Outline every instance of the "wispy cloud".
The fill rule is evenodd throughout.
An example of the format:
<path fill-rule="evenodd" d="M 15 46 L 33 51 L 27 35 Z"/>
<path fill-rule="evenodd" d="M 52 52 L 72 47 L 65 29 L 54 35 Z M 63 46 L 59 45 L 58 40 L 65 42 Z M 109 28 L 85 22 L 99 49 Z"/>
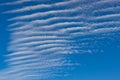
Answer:
<path fill-rule="evenodd" d="M 21 4 L 27 2 L 36 1 L 40 1 L 38 0 L 20 0 L 22 1 L 16 0 L 18 1 L 9 2 L 1 4 L 2 5 L 14 5 Z"/>
<path fill-rule="evenodd" d="M 61 76 L 61 72 L 64 68 L 62 67 L 68 67 L 76 65 L 76 64 L 71 61 L 66 55 L 78 53 L 92 53 L 91 46 L 95 45 L 94 44 L 90 45 L 90 40 L 94 42 L 95 42 L 95 38 L 84 38 L 87 36 L 92 35 L 96 35 L 115 32 L 120 31 L 120 29 L 119 25 L 120 19 L 117 19 L 120 17 L 119 6 L 115 7 L 115 6 L 111 4 L 116 4 L 120 1 L 116 0 L 115 1 L 111 0 L 101 0 L 99 1 L 95 0 L 91 0 L 94 2 L 90 2 L 87 0 L 68 0 L 70 1 L 65 0 L 65 1 L 56 2 L 51 4 L 46 4 L 46 3 L 29 6 L 25 6 L 21 8 L 16 8 L 12 10 L 8 10 L 2 13 L 7 13 L 3 15 L 6 15 L 12 13 L 16 14 L 18 15 L 14 17 L 10 17 L 8 20 L 13 22 L 9 25 L 8 25 L 10 33 L 10 40 L 11 40 L 8 46 L 8 51 L 12 52 L 6 55 L 7 59 L 6 61 L 8 64 L 8 68 L 7 68 L 0 73 L 0 75 L 4 75 L 7 77 L 4 77 L 0 76 L 0 79 L 5 80 L 11 79 L 18 80 L 33 80 L 33 79 L 37 80 L 41 80 L 45 78 L 49 78 L 59 76 Z M 0 5 L 7 6 L 13 5 L 15 6 L 27 2 L 38 1 L 40 2 L 42 0 L 20 0 L 22 1 L 17 1 L 5 3 Z M 40 12 L 39 9 L 44 9 L 44 8 L 48 9 L 48 11 Z M 32 13 L 27 14 L 27 13 L 24 15 L 20 12 L 28 12 L 31 11 Z M 102 6 L 106 4 L 110 4 L 112 5 L 102 7 Z M 61 8 L 61 6 L 68 7 L 66 8 Z M 33 10 L 39 10 L 35 12 Z M 106 12 L 106 14 L 102 14 L 104 12 Z M 71 6 L 69 8 L 69 5 L 73 5 Z M 59 9 L 54 9 L 54 8 L 58 8 Z M 100 13 L 103 15 L 99 15 Z M 32 3 L 27 3 L 30 4 Z M 78 39 L 73 39 L 76 38 Z"/>
<path fill-rule="evenodd" d="M 22 20 L 27 19 L 36 18 L 42 16 L 53 14 L 56 14 L 56 16 L 59 12 L 59 14 L 62 13 L 68 13 L 76 11 L 82 8 L 80 7 L 76 7 L 78 8 L 68 9 L 60 10 L 56 10 L 44 12 L 38 12 L 31 14 L 22 16 L 18 16 L 14 18 L 8 19 L 11 20 Z"/>
<path fill-rule="evenodd" d="M 27 11 L 34 10 L 48 8 L 56 7 L 60 6 L 58 7 L 63 6 L 70 5 L 72 3 L 77 3 L 78 1 L 79 0 L 73 1 L 75 0 L 69 0 L 71 1 L 58 2 L 59 3 L 49 4 L 40 4 L 32 6 L 29 6 L 17 9 L 8 11 L 4 13 L 15 13 Z"/>

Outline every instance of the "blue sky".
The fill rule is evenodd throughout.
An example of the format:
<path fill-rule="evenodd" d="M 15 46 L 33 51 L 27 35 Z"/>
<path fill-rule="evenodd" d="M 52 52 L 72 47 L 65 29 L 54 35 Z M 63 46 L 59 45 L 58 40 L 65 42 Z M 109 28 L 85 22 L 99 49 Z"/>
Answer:
<path fill-rule="evenodd" d="M 24 66 L 25 70 L 23 73 L 21 69 L 20 73 L 26 74 L 24 76 L 31 75 L 39 75 L 38 80 L 44 80 L 42 79 L 48 80 L 120 80 L 120 27 L 120 1 L 118 0 L 113 1 L 109 0 L 99 0 L 101 1 L 94 0 L 86 1 L 88 0 L 83 1 L 77 0 L 53 0 L 55 1 L 48 0 L 44 1 L 24 0 L 19 1 L 15 0 L 1 0 L 0 3 L 0 13 L 1 11 L 0 18 L 0 72 L 1 70 L 0 76 L 0 80 L 2 80 L 1 76 L 4 75 L 7 77 L 3 80 L 13 79 L 18 80 L 35 80 L 30 77 L 25 78 L 21 78 L 21 74 L 20 76 L 13 70 L 19 70 L 20 66 Z M 20 65 L 19 62 L 23 60 L 18 58 L 26 57 Z M 26 66 L 27 63 L 33 65 L 33 71 L 31 66 Z M 45 79 L 46 75 L 51 76 L 47 79 Z M 27 60 L 31 62 L 23 63 Z M 32 42 L 37 42 L 37 44 L 33 44 Z M 14 26 L 10 27 L 11 23 Z M 55 43 L 55 41 L 58 40 L 58 43 Z M 75 66 L 76 63 L 80 65 Z M 60 77 L 53 76 L 55 75 L 60 76 Z M 49 49 L 53 47 L 53 50 Z M 35 73 L 34 70 L 38 70 Z M 50 44 L 46 44 L 45 41 L 48 43 Z M 35 66 L 39 66 L 39 68 Z M 29 69 L 28 71 L 27 73 L 27 69 Z M 9 71 L 13 71 L 13 73 L 11 72 Z M 69 76 L 62 76 L 67 75 Z M 20 28 L 23 27 L 23 29 Z M 50 42 L 51 39 L 51 44 Z"/>

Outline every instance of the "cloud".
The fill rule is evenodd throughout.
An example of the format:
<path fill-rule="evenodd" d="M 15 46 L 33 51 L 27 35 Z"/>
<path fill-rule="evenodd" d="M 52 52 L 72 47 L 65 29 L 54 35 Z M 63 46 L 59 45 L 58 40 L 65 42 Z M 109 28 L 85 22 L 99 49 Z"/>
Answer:
<path fill-rule="evenodd" d="M 92 49 L 94 45 L 91 41 L 95 42 L 96 40 L 94 37 L 90 38 L 86 38 L 86 36 L 92 35 L 96 35 L 115 32 L 120 31 L 119 23 L 120 21 L 118 18 L 120 15 L 116 10 L 120 7 L 114 7 L 112 4 L 117 4 L 118 1 L 116 0 L 114 2 L 111 0 L 102 0 L 98 1 L 96 0 L 92 0 L 93 2 L 86 0 L 68 0 L 70 1 L 65 0 L 67 1 L 54 2 L 56 3 L 48 4 L 40 4 L 36 5 L 32 4 L 32 6 L 27 6 L 25 5 L 24 7 L 11 10 L 8 10 L 2 13 L 7 13 L 4 15 L 10 15 L 10 13 L 13 13 L 18 15 L 14 17 L 10 17 L 8 20 L 12 22 L 10 23 L 12 24 L 8 25 L 10 33 L 10 42 L 8 46 L 8 51 L 11 52 L 5 56 L 7 57 L 6 62 L 8 63 L 8 67 L 0 73 L 0 75 L 4 75 L 7 77 L 0 76 L 0 79 L 5 80 L 11 79 L 18 80 L 34 80 L 32 79 L 40 80 L 53 77 L 62 76 L 60 73 L 64 74 L 66 67 L 70 67 L 70 68 L 76 65 L 76 63 L 72 63 L 72 60 L 67 57 L 66 56 L 66 55 L 78 53 L 78 54 L 85 53 L 92 53 Z M 20 1 L 10 2 L 2 4 L 3 6 L 7 6 L 7 7 L 11 5 L 18 6 L 16 5 L 22 4 L 26 2 L 35 2 L 39 0 L 22 0 Z M 44 9 L 45 8 L 49 10 L 41 13 L 39 9 Z M 29 12 L 30 10 L 32 13 L 21 15 L 21 12 Z M 106 12 L 111 12 L 111 15 L 110 13 L 102 14 L 102 12 Z M 33 12 L 32 12 L 33 10 L 37 10 L 39 11 Z M 111 4 L 112 5 L 107 6 L 106 7 L 107 4 Z M 104 4 L 106 4 L 103 8 L 102 5 Z M 61 6 L 63 6 L 66 8 L 61 8 Z M 55 10 L 54 8 L 59 8 Z M 116 12 L 117 13 L 112 13 L 112 12 Z"/>
<path fill-rule="evenodd" d="M 1 4 L 2 5 L 14 5 L 21 4 L 27 2 L 36 1 L 40 1 L 38 0 L 20 0 L 22 1 L 16 0 L 18 1 L 9 2 Z"/>
<path fill-rule="evenodd" d="M 71 1 L 58 2 L 59 3 L 49 4 L 40 4 L 32 6 L 28 6 L 21 8 L 17 9 L 4 12 L 5 13 L 15 13 L 27 11 L 34 10 L 48 8 L 56 7 L 60 6 L 58 7 L 63 6 L 70 5 L 72 3 L 77 3 L 78 1 L 79 0 L 73 1 L 75 0 L 69 0 Z"/>

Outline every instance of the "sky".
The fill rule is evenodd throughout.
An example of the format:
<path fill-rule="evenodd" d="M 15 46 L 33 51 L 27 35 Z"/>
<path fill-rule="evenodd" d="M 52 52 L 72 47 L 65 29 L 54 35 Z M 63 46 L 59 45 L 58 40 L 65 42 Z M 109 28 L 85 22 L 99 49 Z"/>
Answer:
<path fill-rule="evenodd" d="M 0 80 L 9 80 L 7 79 L 14 80 L 120 80 L 120 4 L 120 0 L 1 0 L 0 3 Z"/>

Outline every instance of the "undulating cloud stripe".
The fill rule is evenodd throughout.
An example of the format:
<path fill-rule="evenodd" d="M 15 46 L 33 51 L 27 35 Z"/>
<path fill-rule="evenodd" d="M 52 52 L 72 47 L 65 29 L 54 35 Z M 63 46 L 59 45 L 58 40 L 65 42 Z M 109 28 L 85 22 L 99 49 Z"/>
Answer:
<path fill-rule="evenodd" d="M 32 24 L 30 25 L 36 24 L 40 23 L 38 24 L 43 23 L 45 24 L 46 22 L 46 24 L 52 22 L 53 22 L 57 20 L 67 20 L 65 21 L 71 20 L 69 21 L 73 20 L 77 20 L 85 18 L 82 16 L 75 16 L 69 17 L 71 16 L 66 17 L 68 16 L 64 17 L 60 16 L 62 17 L 52 17 L 47 19 L 35 20 L 34 20 L 30 22 L 17 22 L 9 25 L 12 26 L 10 27 L 21 25 L 30 24 L 28 25 Z"/>
<path fill-rule="evenodd" d="M 90 38 L 85 36 L 87 36 L 105 34 L 109 34 L 120 31 L 120 13 L 119 8 L 120 10 L 119 0 L 63 0 L 59 1 L 43 0 L 18 0 L 14 1 L 0 4 L 0 6 L 7 6 L 5 7 L 16 6 L 14 7 L 16 8 L 3 11 L 2 14 L 6 15 L 10 15 L 17 14 L 8 18 L 8 21 L 11 22 L 8 26 L 8 27 L 10 34 L 10 40 L 11 40 L 8 46 L 8 50 L 10 53 L 6 55 L 7 59 L 4 61 L 8 64 L 8 68 L 7 68 L 0 73 L 0 79 L 3 80 L 13 79 L 16 80 L 43 80 L 47 78 L 49 79 L 51 78 L 63 76 L 65 76 L 61 74 L 69 74 L 65 71 L 68 67 L 70 68 L 78 65 L 80 64 L 74 63 L 71 61 L 73 60 L 66 56 L 68 55 L 84 53 L 92 53 L 94 44 L 93 45 L 94 42 L 96 46 L 96 40 L 104 38 L 105 36 L 97 38 L 94 37 Z M 32 4 L 32 2 L 36 2 L 36 4 Z M 45 1 L 48 1 L 49 3 L 45 3 Z M 24 3 L 26 3 L 29 5 L 24 5 Z M 23 5 L 24 7 L 20 7 L 20 5 Z M 7 77 L 2 77 L 5 76 Z"/>
<path fill-rule="evenodd" d="M 52 14 L 56 14 L 60 13 L 58 14 L 62 13 L 66 13 L 66 14 L 74 11 L 78 11 L 78 10 L 82 8 L 80 7 L 76 7 L 78 8 L 69 9 L 61 10 L 57 10 L 44 12 L 39 12 L 27 15 L 21 16 L 19 16 L 14 18 L 8 19 L 11 20 L 20 20 L 29 19 L 36 18 L 42 16 L 44 16 Z"/>
<path fill-rule="evenodd" d="M 27 11 L 34 10 L 47 8 L 58 7 L 62 6 L 69 5 L 72 3 L 77 3 L 78 1 L 79 0 L 73 1 L 75 0 L 69 0 L 71 1 L 60 2 L 56 3 L 51 5 L 52 4 L 40 4 L 32 6 L 23 7 L 23 8 L 9 11 L 5 12 L 6 13 L 14 13 Z"/>
<path fill-rule="evenodd" d="M 14 5 L 21 4 L 27 2 L 39 1 L 41 0 L 19 0 L 21 1 L 17 0 L 15 1 L 9 2 L 1 4 L 2 5 Z"/>

